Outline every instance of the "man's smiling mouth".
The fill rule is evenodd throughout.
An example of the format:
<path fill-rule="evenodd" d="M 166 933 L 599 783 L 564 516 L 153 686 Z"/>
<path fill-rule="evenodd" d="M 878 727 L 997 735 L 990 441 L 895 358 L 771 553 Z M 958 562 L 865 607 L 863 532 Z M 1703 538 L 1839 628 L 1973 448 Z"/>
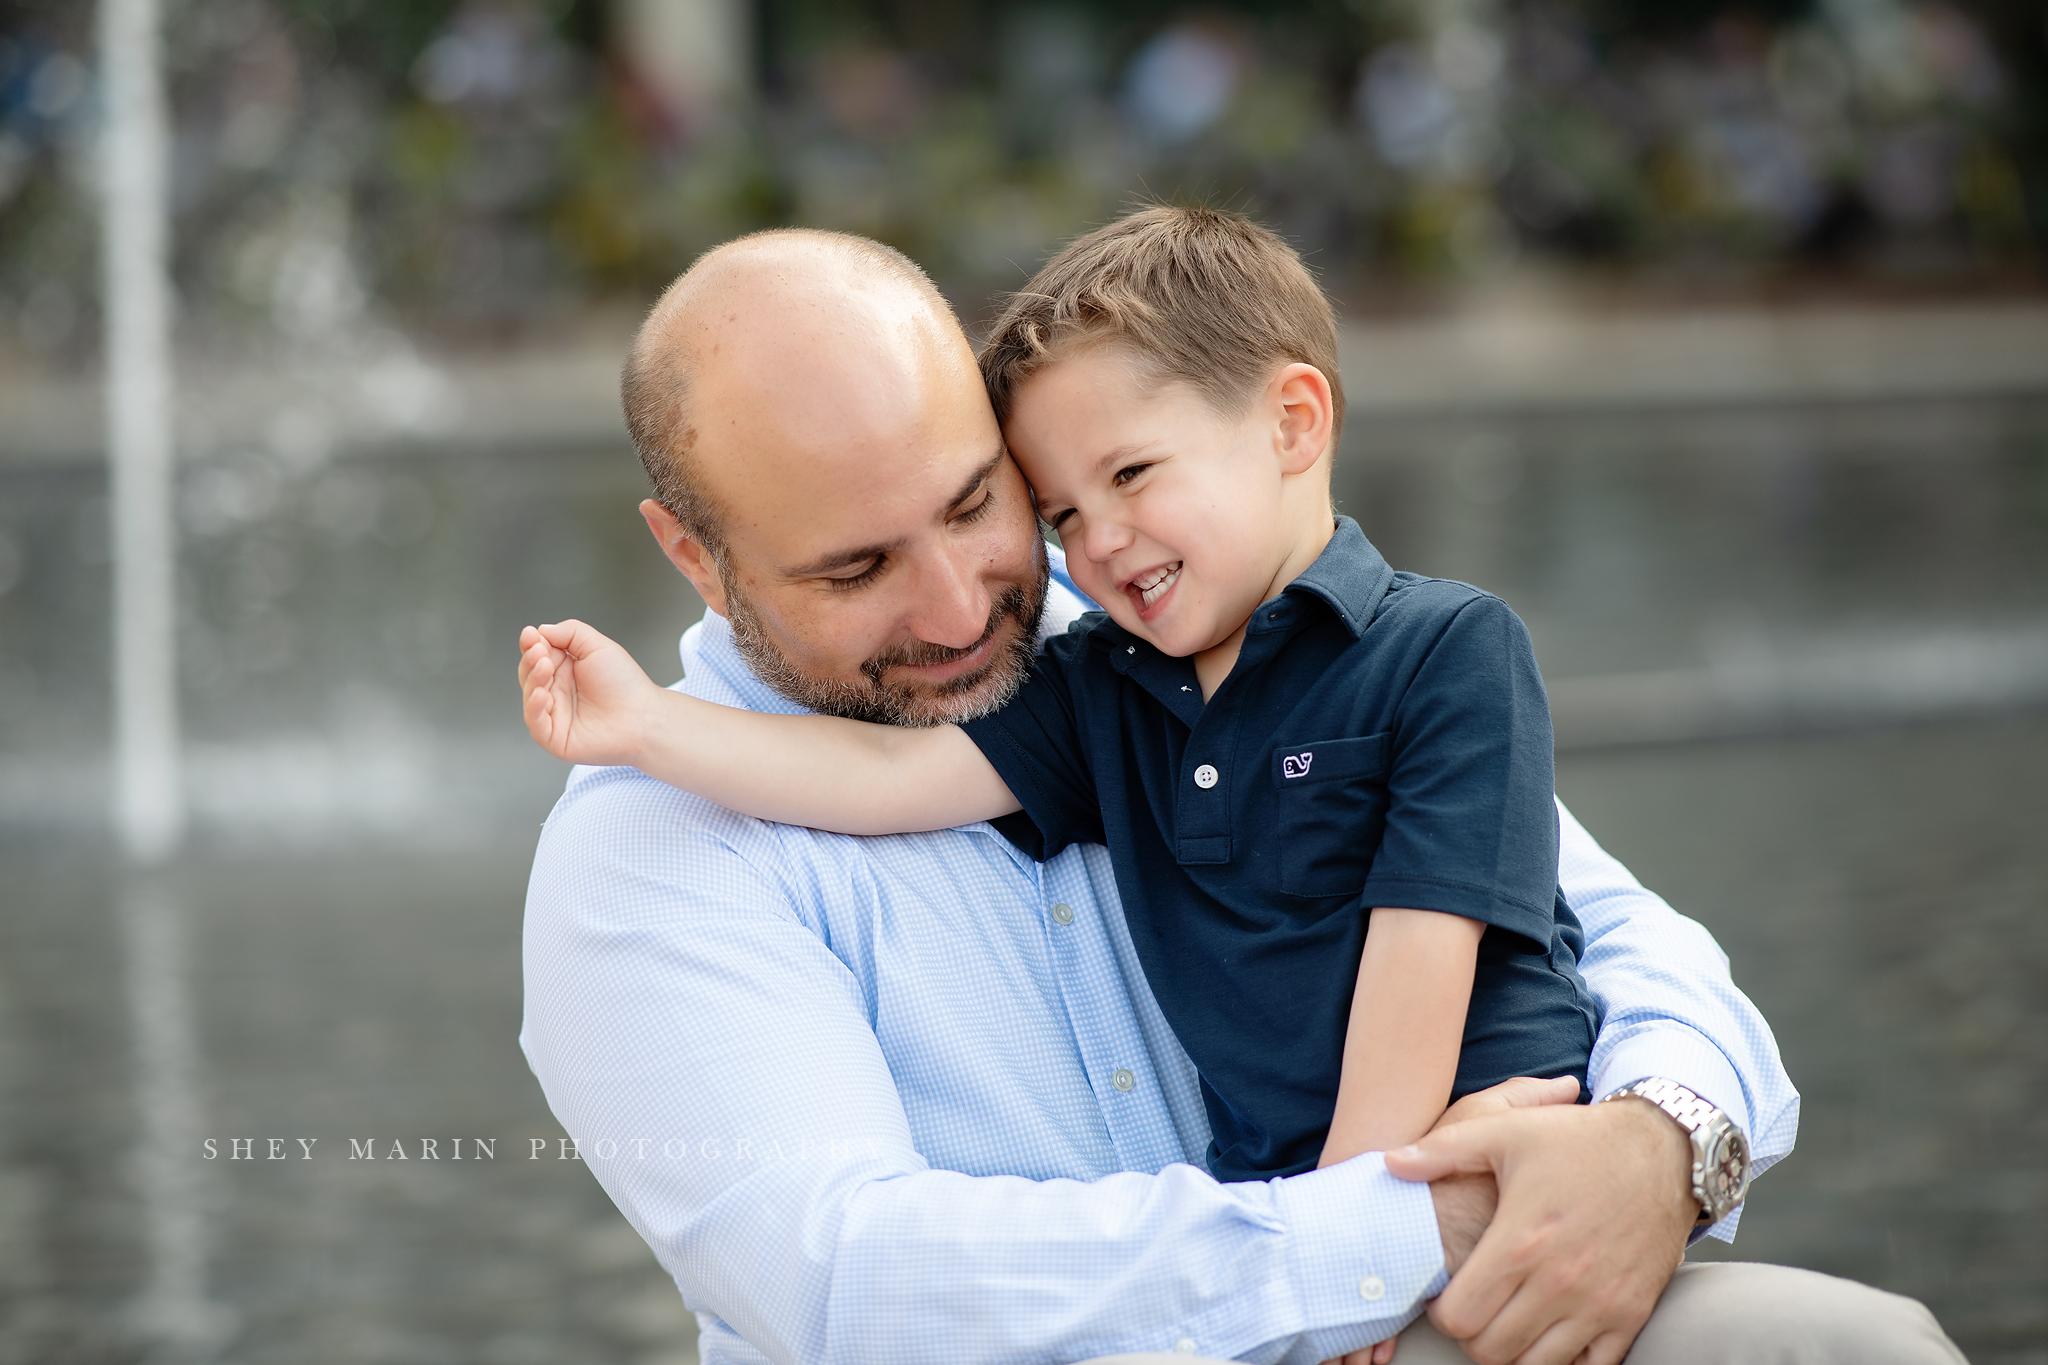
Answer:
<path fill-rule="evenodd" d="M 1167 592 L 1177 580 L 1182 566 L 1180 560 L 1147 571 L 1127 583 L 1127 591 L 1135 593 L 1139 599 L 1141 607 L 1149 607 Z"/>

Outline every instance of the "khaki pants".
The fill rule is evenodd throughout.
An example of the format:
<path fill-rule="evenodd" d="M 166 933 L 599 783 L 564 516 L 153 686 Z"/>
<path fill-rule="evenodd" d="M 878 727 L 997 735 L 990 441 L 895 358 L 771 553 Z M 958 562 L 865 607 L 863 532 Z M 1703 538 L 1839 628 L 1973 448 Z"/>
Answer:
<path fill-rule="evenodd" d="M 1679 1269 L 1626 1359 L 1630 1365 L 1962 1365 L 1965 1359 L 1920 1302 L 1810 1271 L 1770 1265 L 1730 1262 L 1686 1265 Z M 1401 1333 L 1394 1365 L 1471 1365 L 1461 1349 L 1423 1318 Z M 1200 1365 L 1199 1358 L 1174 1354 L 1138 1354 L 1099 1358 L 1084 1365 Z"/>

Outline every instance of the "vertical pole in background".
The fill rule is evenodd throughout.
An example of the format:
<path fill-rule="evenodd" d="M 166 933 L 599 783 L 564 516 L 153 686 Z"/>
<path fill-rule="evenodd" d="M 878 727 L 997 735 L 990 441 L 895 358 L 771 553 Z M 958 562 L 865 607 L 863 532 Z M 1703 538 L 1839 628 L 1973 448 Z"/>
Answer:
<path fill-rule="evenodd" d="M 113 590 L 115 735 L 114 812 L 118 835 L 131 861 L 159 863 L 177 847 L 184 827 L 175 636 L 175 526 L 172 507 L 173 444 L 169 349 L 170 305 L 166 111 L 161 77 L 160 0 L 102 0 L 99 16 L 104 119 L 102 215 Z"/>
<path fill-rule="evenodd" d="M 153 1362 L 184 1365 L 214 1360 L 234 1329 L 234 1315 L 206 1292 L 212 1233 L 200 1146 L 203 1130 L 202 1081 L 182 904 L 159 867 L 178 849 L 185 826 L 176 659 L 176 554 L 170 337 L 168 119 L 161 73 L 161 0 L 100 0 L 99 30 L 104 129 L 101 153 L 107 405 L 113 581 L 114 821 L 129 866 L 120 894 L 132 1034 L 138 1142 L 132 1169 L 142 1201 L 147 1278 L 130 1317 Z"/>
<path fill-rule="evenodd" d="M 236 1331 L 237 1314 L 210 1297 L 208 1282 L 215 1236 L 214 1190 L 200 1153 L 206 1136 L 202 1057 L 198 1048 L 184 905 L 161 874 L 131 871 L 122 890 L 121 926 L 127 964 L 126 990 L 133 1037 L 134 1096 L 138 1133 L 130 1170 L 142 1197 L 141 1237 L 146 1255 L 145 1281 L 128 1314 L 128 1324 L 147 1346 L 148 1365 L 198 1365 L 215 1360 Z"/>

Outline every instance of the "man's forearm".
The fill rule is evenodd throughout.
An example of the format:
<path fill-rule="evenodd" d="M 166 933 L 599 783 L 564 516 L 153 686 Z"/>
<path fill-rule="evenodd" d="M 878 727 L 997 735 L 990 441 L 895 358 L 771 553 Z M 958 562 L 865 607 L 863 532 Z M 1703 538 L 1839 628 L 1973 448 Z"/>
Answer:
<path fill-rule="evenodd" d="M 1798 1094 L 1784 1070 L 1769 1024 L 1732 981 L 1725 956 L 1704 927 L 1672 910 L 1594 842 L 1561 804 L 1560 883 L 1587 936 L 1580 969 L 1604 1007 L 1604 1020 L 1588 1071 L 1594 1100 L 1644 1076 L 1661 1075 L 1679 1081 L 1726 1111 L 1749 1140 L 1753 1171 L 1760 1172 L 1792 1150 L 1799 1113 Z M 1731 1234 L 1735 1217 L 1714 1228 L 1716 1235 Z"/>
<path fill-rule="evenodd" d="M 784 1139 L 756 1137 L 744 1153 L 728 1137 L 706 1149 L 701 1138 L 668 1151 L 658 1139 L 641 1151 L 611 1135 L 665 1132 L 663 1087 L 580 1088 L 567 1075 L 601 1068 L 602 1056 L 541 1061 L 551 1103 L 612 1198 L 653 1246 L 695 1307 L 707 1309 L 771 1359 L 816 1365 L 884 1359 L 904 1365 L 998 1359 L 1074 1360 L 1139 1351 L 1171 1351 L 1187 1340 L 1204 1356 L 1309 1365 L 1397 1332 L 1445 1282 L 1428 1189 L 1389 1178 L 1375 1156 L 1282 1182 L 1224 1186 L 1192 1166 L 1113 1174 L 1091 1182 L 971 1175 L 925 1168 L 900 1124 L 877 1124 L 871 1136 L 809 1142 L 810 1101 L 851 1117 L 862 1105 L 851 1095 L 790 1094 Z M 716 1113 L 725 1089 L 758 1085 L 758 1071 L 679 1073 L 667 1094 L 692 1093 L 692 1109 Z M 878 1094 L 870 1069 L 849 1058 L 844 1079 Z M 774 1122 L 756 1097 L 751 1123 Z"/>
<path fill-rule="evenodd" d="M 1191 1166 L 1113 1175 L 1089 1184 L 972 1177 L 938 1171 L 862 1185 L 847 1199 L 834 1248 L 837 1281 L 818 1348 L 792 1351 L 799 1360 L 1054 1360 L 1182 1348 L 1217 1358 L 1312 1363 L 1385 1337 L 1409 1321 L 1444 1280 L 1422 1204 L 1367 1157 L 1353 1167 L 1271 1184 L 1221 1186 Z M 1405 1221 L 1419 1234 L 1368 1242 L 1361 1225 Z"/>

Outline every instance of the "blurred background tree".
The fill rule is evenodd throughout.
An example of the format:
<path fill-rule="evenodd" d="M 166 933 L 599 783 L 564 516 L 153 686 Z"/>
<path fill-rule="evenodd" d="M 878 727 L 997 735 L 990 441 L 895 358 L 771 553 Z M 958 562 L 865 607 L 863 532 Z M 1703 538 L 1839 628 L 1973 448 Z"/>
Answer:
<path fill-rule="evenodd" d="M 474 342 L 554 329 L 594 302 L 641 300 L 709 244 L 756 227 L 796 222 L 864 232 L 903 247 L 976 312 L 990 290 L 1014 286 L 1061 240 L 1147 195 L 1243 205 L 1287 232 L 1354 307 L 1408 307 L 1520 268 L 1635 294 L 1708 297 L 1814 291 L 1979 291 L 2034 285 L 2048 231 L 2048 16 L 2030 0 L 1314 0 L 1186 6 L 1154 0 L 1068 5 L 960 0 L 173 0 L 179 274 L 192 336 L 215 346 L 318 333 L 372 301 L 413 330 Z M 90 6 L 51 0 L 3 0 L 0 20 L 0 331 L 19 355 L 75 360 L 96 347 L 87 164 L 95 108 Z"/>

